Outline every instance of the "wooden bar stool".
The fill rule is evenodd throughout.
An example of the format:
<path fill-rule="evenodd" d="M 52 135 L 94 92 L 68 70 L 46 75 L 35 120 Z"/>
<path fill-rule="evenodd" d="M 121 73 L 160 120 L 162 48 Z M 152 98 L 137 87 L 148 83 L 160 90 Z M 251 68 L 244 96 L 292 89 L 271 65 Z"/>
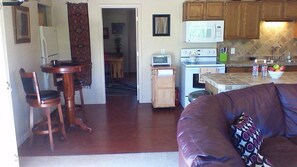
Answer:
<path fill-rule="evenodd" d="M 53 90 L 44 90 L 40 91 L 38 82 L 36 72 L 26 72 L 22 67 L 19 71 L 26 96 L 26 102 L 29 104 L 30 108 L 30 146 L 32 145 L 33 139 L 33 134 L 48 134 L 49 136 L 51 150 L 54 151 L 53 133 L 56 132 L 61 131 L 63 136 L 66 141 L 67 137 L 65 129 L 64 122 L 61 105 L 60 95 L 59 91 Z M 44 113 L 44 121 L 34 124 L 33 116 L 34 108 L 42 108 Z M 56 107 L 58 108 L 59 122 L 55 122 L 51 120 L 51 116 L 50 107 Z"/>

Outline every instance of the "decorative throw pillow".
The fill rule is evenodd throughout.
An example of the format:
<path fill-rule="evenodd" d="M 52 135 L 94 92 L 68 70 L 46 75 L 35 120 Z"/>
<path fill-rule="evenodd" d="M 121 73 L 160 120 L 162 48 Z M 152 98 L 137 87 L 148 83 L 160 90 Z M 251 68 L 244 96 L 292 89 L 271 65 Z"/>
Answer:
<path fill-rule="evenodd" d="M 259 129 L 257 129 L 253 122 L 251 117 L 247 116 L 243 113 L 242 114 L 236 121 L 235 124 L 231 125 L 231 132 L 232 136 L 233 144 L 243 160 L 245 161 L 246 166 L 250 166 L 252 165 L 269 167 L 271 165 L 268 160 L 259 154 L 259 150 L 261 145 L 263 141 L 263 138 Z"/>

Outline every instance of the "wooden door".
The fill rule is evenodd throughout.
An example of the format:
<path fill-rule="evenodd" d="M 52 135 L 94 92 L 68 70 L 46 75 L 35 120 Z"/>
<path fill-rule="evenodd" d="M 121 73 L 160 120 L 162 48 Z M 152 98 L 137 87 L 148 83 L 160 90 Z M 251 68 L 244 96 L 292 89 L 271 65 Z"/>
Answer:
<path fill-rule="evenodd" d="M 297 1 L 287 1 L 289 2 L 284 2 L 284 19 L 297 19 Z"/>
<path fill-rule="evenodd" d="M 184 2 L 183 7 L 183 21 L 198 20 L 203 20 L 204 13 L 203 8 L 204 10 L 204 3 L 202 2 Z"/>
<path fill-rule="evenodd" d="M 224 32 L 225 39 L 232 39 L 240 37 L 240 31 L 241 25 L 240 27 L 241 21 L 241 2 L 226 2 L 225 5 L 224 13 L 225 27 L 225 34 Z"/>
<path fill-rule="evenodd" d="M 262 20 L 282 20 L 283 18 L 283 4 L 284 6 L 283 2 L 274 1 L 270 2 L 269 1 L 265 1 L 264 3 L 263 1 L 262 12 Z"/>
<path fill-rule="evenodd" d="M 224 5 L 224 3 L 222 2 L 207 2 L 205 3 L 204 18 L 207 20 L 219 20 L 223 19 Z"/>
<path fill-rule="evenodd" d="M 259 39 L 260 20 L 261 13 L 260 11 L 261 7 L 261 3 L 257 2 L 243 2 L 242 5 L 242 12 L 243 20 L 242 27 L 241 38 L 248 39 Z"/>

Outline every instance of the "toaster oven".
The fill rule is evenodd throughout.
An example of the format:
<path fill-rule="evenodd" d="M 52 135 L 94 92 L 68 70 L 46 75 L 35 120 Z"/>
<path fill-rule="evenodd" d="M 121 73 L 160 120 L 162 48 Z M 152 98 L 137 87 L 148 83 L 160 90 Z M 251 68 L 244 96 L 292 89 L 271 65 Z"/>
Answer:
<path fill-rule="evenodd" d="M 161 54 L 163 55 L 152 55 L 152 60 L 151 65 L 154 66 L 171 66 L 171 55 L 167 55 Z"/>

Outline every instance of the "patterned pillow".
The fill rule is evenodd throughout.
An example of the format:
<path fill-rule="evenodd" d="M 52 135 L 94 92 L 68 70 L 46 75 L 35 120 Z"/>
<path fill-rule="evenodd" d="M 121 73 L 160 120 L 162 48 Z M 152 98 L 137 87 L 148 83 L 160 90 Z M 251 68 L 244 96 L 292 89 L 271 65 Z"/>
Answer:
<path fill-rule="evenodd" d="M 263 138 L 259 129 L 257 129 L 253 122 L 251 117 L 247 116 L 243 113 L 242 114 L 236 121 L 235 124 L 231 125 L 231 132 L 232 136 L 233 144 L 243 160 L 245 161 L 246 166 L 256 165 L 257 166 L 271 166 L 270 162 L 265 158 L 259 154 L 260 147 L 263 141 Z"/>

